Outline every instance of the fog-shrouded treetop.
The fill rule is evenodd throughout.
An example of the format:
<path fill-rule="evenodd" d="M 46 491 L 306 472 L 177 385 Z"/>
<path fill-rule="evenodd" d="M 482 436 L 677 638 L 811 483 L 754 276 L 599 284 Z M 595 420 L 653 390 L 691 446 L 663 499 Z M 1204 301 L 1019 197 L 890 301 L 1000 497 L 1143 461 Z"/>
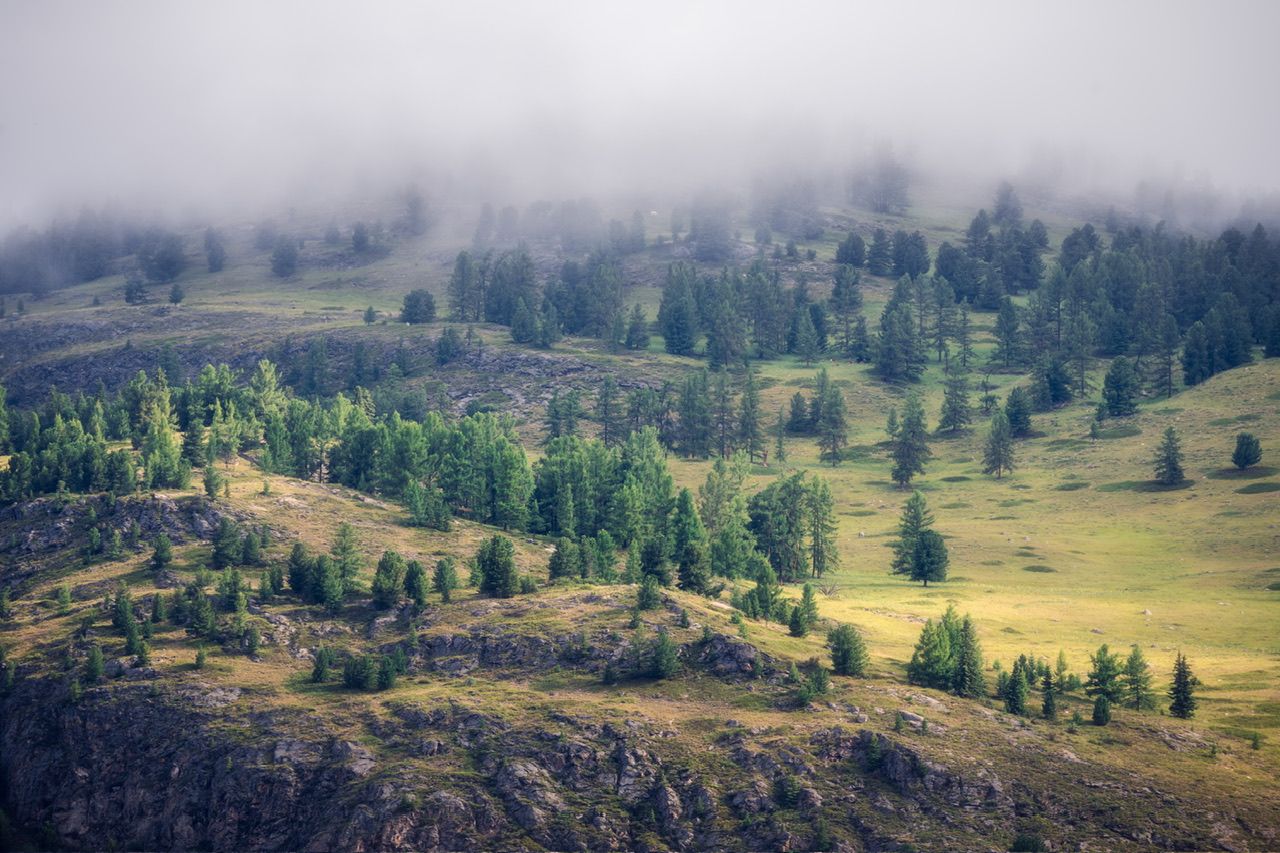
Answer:
<path fill-rule="evenodd" d="M 341 195 L 413 179 L 437 192 L 465 192 L 477 200 L 641 188 L 649 192 L 725 183 L 799 164 L 832 178 L 888 149 L 916 169 L 937 174 L 1038 181 L 1065 191 L 1109 185 L 1129 193 L 1144 178 L 1266 196 L 1280 188 L 1280 164 L 1272 154 L 1280 132 L 1280 111 L 1268 108 L 1280 64 L 1271 42 L 1280 22 L 1280 5 L 1242 0 L 1219 3 L 925 4 L 773 3 L 352 3 L 324 2 L 178 4 L 52 2 L 0 4 L 0 229 L 106 201 L 184 211 L 298 202 L 310 194 Z"/>

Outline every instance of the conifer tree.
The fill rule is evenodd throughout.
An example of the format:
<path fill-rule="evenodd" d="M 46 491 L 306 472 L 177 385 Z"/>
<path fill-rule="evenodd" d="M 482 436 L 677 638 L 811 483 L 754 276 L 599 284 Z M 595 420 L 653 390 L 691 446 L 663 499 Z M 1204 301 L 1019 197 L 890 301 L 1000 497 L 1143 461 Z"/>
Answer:
<path fill-rule="evenodd" d="M 1085 692 L 1089 697 L 1104 696 L 1111 702 L 1121 701 L 1125 691 L 1120 681 L 1122 669 L 1119 655 L 1110 653 L 1107 645 L 1103 644 L 1094 655 L 1090 656 L 1091 670 L 1085 683 Z"/>
<path fill-rule="evenodd" d="M 405 595 L 419 608 L 424 607 L 427 602 L 427 594 L 430 583 L 425 568 L 419 560 L 409 560 L 406 566 L 404 582 Z"/>
<path fill-rule="evenodd" d="M 934 519 L 927 507 L 926 499 L 919 491 L 915 491 L 904 505 L 898 528 L 898 538 L 893 545 L 894 552 L 893 569 L 894 573 L 909 573 L 916 540 L 920 533 L 930 528 Z"/>
<path fill-rule="evenodd" d="M 102 649 L 97 643 L 94 643 L 89 650 L 85 666 L 85 681 L 90 684 L 95 684 L 102 678 L 104 670 L 104 661 Z"/>
<path fill-rule="evenodd" d="M 458 587 L 459 582 L 453 557 L 446 557 L 437 562 L 432 579 L 432 585 L 435 591 L 441 595 L 442 602 L 447 603 L 451 601 L 452 591 Z"/>
<path fill-rule="evenodd" d="M 954 658 L 949 633 L 944 626 L 931 619 L 926 621 L 907 667 L 908 683 L 941 689 L 947 689 L 953 681 Z"/>
<path fill-rule="evenodd" d="M 1004 411 L 997 409 L 992 418 L 984 449 L 984 473 L 994 473 L 1000 480 L 1005 472 L 1012 471 L 1015 465 L 1012 431 L 1008 417 Z"/>
<path fill-rule="evenodd" d="M 480 593 L 497 598 L 509 598 L 517 593 L 519 585 L 519 579 L 514 560 L 514 546 L 509 538 L 499 535 L 495 535 L 483 543 L 476 558 L 480 576 Z"/>
<path fill-rule="evenodd" d="M 1175 663 L 1172 683 L 1168 693 L 1171 701 L 1169 709 L 1172 716 L 1182 719 L 1188 719 L 1194 716 L 1197 704 L 1193 694 L 1198 682 L 1192 673 L 1186 658 L 1182 653 L 1178 652 Z"/>
<path fill-rule="evenodd" d="M 992 360 L 997 362 L 1008 371 L 1019 359 L 1020 349 L 1020 337 L 1018 312 L 1011 299 L 1006 296 L 1001 301 L 995 327 L 996 347 L 992 354 Z"/>
<path fill-rule="evenodd" d="M 1047 720 L 1051 721 L 1055 719 L 1057 714 L 1056 699 L 1058 689 L 1054 682 L 1052 672 L 1046 671 L 1043 676 L 1042 683 L 1042 716 Z"/>
<path fill-rule="evenodd" d="M 803 615 L 799 606 L 796 606 L 791 609 L 788 621 L 789 634 L 794 637 L 800 638 L 808 635 L 810 627 Z"/>
<path fill-rule="evenodd" d="M 342 522 L 338 526 L 330 553 L 331 558 L 335 563 L 344 584 L 349 584 L 358 574 L 363 565 L 363 559 L 359 550 L 359 545 L 354 528 L 348 522 Z"/>
<path fill-rule="evenodd" d="M 1111 702 L 1106 695 L 1098 695 L 1095 700 L 1092 713 L 1092 724 L 1100 727 L 1108 725 L 1111 719 Z"/>
<path fill-rule="evenodd" d="M 795 353 L 806 366 L 810 366 L 816 361 L 820 354 L 820 346 L 817 332 L 812 321 L 812 317 L 807 305 L 797 308 L 796 320 Z"/>
<path fill-rule="evenodd" d="M 641 307 L 638 303 L 634 305 L 628 321 L 625 342 L 626 348 L 632 350 L 647 350 L 650 342 L 649 323 Z"/>
<path fill-rule="evenodd" d="M 983 671 L 983 659 L 976 632 L 976 628 L 970 617 L 966 615 L 963 620 L 958 635 L 959 639 L 953 650 L 954 664 L 950 689 L 956 695 L 969 698 L 980 698 L 986 694 L 986 683 Z"/>
<path fill-rule="evenodd" d="M 555 548 L 548 564 L 548 574 L 549 580 L 555 580 L 561 578 L 575 576 L 578 562 L 578 547 L 571 539 L 562 536 L 556 540 Z"/>
<path fill-rule="evenodd" d="M 859 632 L 852 625 L 840 625 L 828 632 L 827 643 L 831 653 L 833 671 L 840 675 L 861 677 L 865 675 L 869 661 L 864 642 Z"/>
<path fill-rule="evenodd" d="M 376 568 L 371 590 L 375 607 L 379 609 L 387 609 L 397 604 L 404 590 L 406 570 L 405 560 L 400 554 L 388 550 L 383 553 Z"/>
<path fill-rule="evenodd" d="M 1005 710 L 1009 713 L 1019 715 L 1025 715 L 1027 711 L 1027 702 L 1029 687 L 1024 673 L 1020 670 L 1011 675 L 1007 688 L 1004 694 Z"/>
<path fill-rule="evenodd" d="M 932 530 L 924 530 L 916 537 L 911 562 L 910 576 L 912 581 L 921 581 L 927 589 L 929 581 L 941 582 L 946 580 L 949 559 L 945 543 L 940 534 Z"/>
<path fill-rule="evenodd" d="M 1176 485 L 1183 482 L 1185 478 L 1182 463 L 1182 455 L 1176 430 L 1171 426 L 1164 431 L 1161 443 L 1157 449 L 1154 461 L 1154 468 L 1157 481 L 1164 485 Z"/>
<path fill-rule="evenodd" d="M 172 561 L 172 551 L 171 542 L 168 536 L 163 532 L 158 534 L 154 542 L 154 551 L 150 561 L 152 568 L 157 571 L 165 569 Z"/>
<path fill-rule="evenodd" d="M 775 460 L 780 464 L 786 463 L 785 439 L 786 425 L 783 411 L 780 407 L 774 429 L 774 436 L 775 440 L 774 453 Z"/>
<path fill-rule="evenodd" d="M 739 447 L 746 452 L 750 460 L 764 459 L 764 439 L 759 417 L 759 394 L 754 370 L 748 365 L 741 395 L 737 428 L 737 442 Z"/>
<path fill-rule="evenodd" d="M 818 441 L 821 459 L 830 462 L 833 468 L 839 464 L 841 453 L 848 443 L 848 423 L 844 396 L 834 384 L 828 384 L 823 391 L 820 402 L 820 414 L 817 425 Z"/>
<path fill-rule="evenodd" d="M 618 389 L 616 379 L 611 375 L 607 375 L 602 382 L 600 390 L 597 395 L 596 406 L 596 418 L 600 425 L 600 439 L 608 448 L 618 444 L 621 438 L 620 412 L 618 406 Z"/>
<path fill-rule="evenodd" d="M 1151 679 L 1150 668 L 1145 659 L 1139 646 L 1134 644 L 1126 661 L 1121 677 L 1127 704 L 1136 711 L 1153 706 L 1153 699 L 1151 693 Z"/>
<path fill-rule="evenodd" d="M 1139 383 L 1137 373 L 1132 362 L 1124 356 L 1119 356 L 1113 361 L 1104 378 L 1103 397 L 1107 412 L 1111 417 L 1120 417 L 1132 415 L 1137 411 L 1136 399 Z"/>
<path fill-rule="evenodd" d="M 1030 396 L 1024 388 L 1020 386 L 1011 390 L 1006 400 L 1004 410 L 1009 423 L 1011 434 L 1015 437 L 1026 437 L 1031 431 L 1031 403 Z"/>
<path fill-rule="evenodd" d="M 942 433 L 954 433 L 968 426 L 972 419 L 972 409 L 969 398 L 969 386 L 967 377 L 961 371 L 949 371 L 944 388 L 944 396 L 937 430 Z"/>
<path fill-rule="evenodd" d="M 339 563 L 335 560 L 326 555 L 321 555 L 316 561 L 314 582 L 316 589 L 314 597 L 331 615 L 336 614 L 340 611 L 344 598 L 346 587 Z"/>
<path fill-rule="evenodd" d="M 888 275 L 892 272 L 893 258 L 889 235 L 884 229 L 878 228 L 874 231 L 872 243 L 867 255 L 867 268 L 871 275 L 882 276 Z"/>
<path fill-rule="evenodd" d="M 1239 469 L 1243 470 L 1257 464 L 1261 459 L 1261 448 L 1259 440 L 1250 433 L 1238 433 L 1236 441 L 1236 445 L 1231 458 L 1233 464 Z"/>
<path fill-rule="evenodd" d="M 679 671 L 678 650 L 665 628 L 660 628 L 652 648 L 652 664 L 650 674 L 652 678 L 660 680 L 672 677 Z"/>
<path fill-rule="evenodd" d="M 927 432 L 923 409 L 918 398 L 913 396 L 907 400 L 898 433 L 894 440 L 892 452 L 894 463 L 891 474 L 893 480 L 900 486 L 908 486 L 915 474 L 924 472 L 924 463 L 932 456 L 926 441 Z"/>
<path fill-rule="evenodd" d="M 832 496 L 828 482 L 816 476 L 806 490 L 804 497 L 805 503 L 806 526 L 809 536 L 809 562 L 812 575 L 819 578 L 838 568 L 840 560 L 835 541 L 835 535 L 837 527 Z"/>

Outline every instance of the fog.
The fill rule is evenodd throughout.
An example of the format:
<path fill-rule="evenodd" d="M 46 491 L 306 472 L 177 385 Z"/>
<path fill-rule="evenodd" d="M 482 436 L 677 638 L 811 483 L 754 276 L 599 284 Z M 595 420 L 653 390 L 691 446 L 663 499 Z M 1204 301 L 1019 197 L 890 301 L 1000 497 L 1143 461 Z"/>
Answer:
<path fill-rule="evenodd" d="M 1062 191 L 1129 193 L 1141 178 L 1214 188 L 1237 197 L 1280 190 L 1280 110 L 1275 109 L 1280 5 L 1274 2 L 864 3 L 326 3 L 0 2 L 0 228 L 105 201 L 166 211 L 223 210 L 360 196 L 414 180 L 435 196 L 505 201 L 596 192 L 680 193 L 711 184 L 742 186 L 758 174 L 800 170 L 832 179 L 873 151 L 890 147 L 922 175 L 983 183 L 1006 176 Z"/>

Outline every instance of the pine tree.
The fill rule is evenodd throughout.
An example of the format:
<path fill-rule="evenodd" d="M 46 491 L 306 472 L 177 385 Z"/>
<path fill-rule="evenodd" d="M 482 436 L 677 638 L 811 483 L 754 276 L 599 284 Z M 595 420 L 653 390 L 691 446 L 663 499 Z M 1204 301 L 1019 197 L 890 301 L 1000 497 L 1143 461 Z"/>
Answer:
<path fill-rule="evenodd" d="M 1132 415 L 1137 411 L 1136 399 L 1139 383 L 1138 376 L 1133 364 L 1127 357 L 1120 356 L 1113 361 L 1104 379 L 1103 396 L 1107 412 L 1111 417 L 1120 417 Z"/>
<path fill-rule="evenodd" d="M 1108 725 L 1111 719 L 1111 702 L 1106 695 L 1098 695 L 1095 700 L 1092 713 L 1092 724 L 1100 727 Z"/>
<path fill-rule="evenodd" d="M 897 539 L 893 545 L 894 550 L 893 573 L 910 573 L 916 540 L 920 533 L 930 528 L 934 519 L 928 509 L 925 498 L 919 491 L 915 491 L 904 505 L 900 520 Z"/>
<path fill-rule="evenodd" d="M 894 462 L 891 474 L 893 481 L 903 487 L 908 486 L 915 474 L 924 472 L 924 463 L 930 458 L 931 453 L 926 442 L 926 428 L 923 409 L 918 398 L 913 396 L 907 400 L 898 434 L 894 440 L 892 454 Z"/>
<path fill-rule="evenodd" d="M 376 568 L 371 588 L 374 606 L 379 609 L 387 609 L 397 604 L 404 590 L 405 577 L 407 569 L 404 559 L 400 554 L 389 550 L 384 552 Z"/>
<path fill-rule="evenodd" d="M 596 406 L 596 416 L 600 426 L 600 439 L 607 447 L 611 447 L 619 443 L 622 437 L 621 433 L 620 412 L 618 406 L 618 389 L 616 379 L 611 375 L 607 375 L 602 382 L 600 390 L 597 395 Z"/>
<path fill-rule="evenodd" d="M 94 643 L 89 650 L 85 666 L 85 679 L 87 683 L 94 684 L 101 680 L 104 670 L 104 661 L 102 649 L 97 643 Z"/>
<path fill-rule="evenodd" d="M 759 418 L 759 394 L 754 370 L 748 365 L 739 406 L 739 412 L 737 430 L 737 442 L 739 447 L 747 453 L 749 460 L 764 459 L 764 439 Z"/>
<path fill-rule="evenodd" d="M 954 648 L 954 666 L 950 688 L 956 695 L 969 698 L 980 698 L 986 694 L 986 684 L 983 669 L 983 659 L 976 632 L 976 628 L 970 617 L 965 615 L 959 633 L 959 639 Z"/>
<path fill-rule="evenodd" d="M 786 426 L 783 410 L 780 407 L 774 429 L 775 444 L 774 449 L 774 454 L 776 461 L 780 464 L 784 464 L 786 460 L 785 440 Z"/>
<path fill-rule="evenodd" d="M 356 577 L 363 566 L 363 559 L 359 550 L 359 545 L 354 528 L 348 522 L 342 522 L 338 526 L 330 553 L 332 559 L 336 565 L 344 584 L 348 584 Z"/>
<path fill-rule="evenodd" d="M 458 587 L 459 582 L 453 557 L 446 557 L 436 563 L 432 579 L 433 589 L 441 596 L 442 602 L 447 603 L 451 601 L 452 591 Z"/>
<path fill-rule="evenodd" d="M 678 649 L 666 630 L 662 627 L 658 632 L 652 648 L 652 664 L 650 672 L 651 677 L 658 680 L 662 680 L 673 676 L 679 671 Z"/>
<path fill-rule="evenodd" d="M 840 675 L 861 677 L 865 676 L 869 662 L 867 651 L 860 633 L 851 625 L 840 625 L 828 632 L 827 643 L 831 653 L 833 671 Z"/>
<path fill-rule="evenodd" d="M 325 554 L 317 558 L 314 583 L 316 587 L 314 598 L 320 602 L 331 615 L 336 614 L 340 611 L 346 591 L 346 587 L 339 563 Z"/>
<path fill-rule="evenodd" d="M 1153 702 L 1151 691 L 1151 678 L 1150 669 L 1138 645 L 1134 644 L 1128 657 L 1121 677 L 1129 706 L 1137 711 L 1152 706 Z"/>
<path fill-rule="evenodd" d="M 820 457 L 834 467 L 839 464 L 842 452 L 848 443 L 848 423 L 844 397 L 841 391 L 832 384 L 827 384 L 820 399 L 820 414 L 817 425 L 818 441 Z"/>
<path fill-rule="evenodd" d="M 941 582 L 946 580 L 949 559 L 944 540 L 939 534 L 931 530 L 924 530 L 916 537 L 911 562 L 910 576 L 912 581 L 921 581 L 926 588 L 930 580 Z"/>
<path fill-rule="evenodd" d="M 840 560 L 835 541 L 836 525 L 833 500 L 829 486 L 825 480 L 815 477 L 807 489 L 804 497 L 805 503 L 806 525 L 809 536 L 809 558 L 810 569 L 814 577 L 820 577 L 838 568 Z"/>
<path fill-rule="evenodd" d="M 984 473 L 994 473 L 999 480 L 1005 472 L 1014 470 L 1015 464 L 1012 431 L 1008 417 L 1004 411 L 998 409 L 992 418 L 984 449 Z"/>
<path fill-rule="evenodd" d="M 1056 699 L 1058 688 L 1055 684 L 1052 673 L 1046 671 L 1043 676 L 1042 685 L 1042 716 L 1047 720 L 1053 721 L 1057 715 Z"/>
<path fill-rule="evenodd" d="M 947 689 L 953 681 L 954 659 L 950 636 L 946 628 L 930 619 L 925 624 L 907 667 L 908 683 L 941 689 Z"/>
<path fill-rule="evenodd" d="M 1017 715 L 1025 715 L 1027 711 L 1027 702 L 1029 687 L 1023 671 L 1017 671 L 1011 676 L 1006 690 L 1004 694 L 1005 710 L 1009 713 Z"/>
<path fill-rule="evenodd" d="M 1181 719 L 1188 719 L 1194 716 L 1197 704 L 1193 694 L 1198 682 L 1192 673 L 1189 665 L 1184 655 L 1178 652 L 1173 673 L 1173 678 L 1171 686 L 1168 692 L 1171 702 L 1169 708 L 1171 715 Z"/>
<path fill-rule="evenodd" d="M 814 588 L 811 583 L 805 583 L 803 587 L 801 602 L 796 608 L 801 614 L 801 619 L 807 630 L 812 629 L 817 623 L 819 617 Z"/>
<path fill-rule="evenodd" d="M 883 276 L 889 275 L 892 271 L 893 257 L 888 233 L 883 229 L 878 228 L 874 231 L 872 243 L 867 256 L 867 267 L 870 275 Z"/>
<path fill-rule="evenodd" d="M 1089 697 L 1104 696 L 1111 702 L 1120 701 L 1124 693 L 1120 680 L 1122 670 L 1119 655 L 1111 654 L 1107 645 L 1103 644 L 1094 655 L 1090 656 L 1091 670 L 1085 683 L 1085 692 Z"/>
<path fill-rule="evenodd" d="M 1010 297 L 1005 296 L 1001 301 L 995 327 L 996 347 L 992 354 L 992 360 L 998 362 L 1007 370 L 1019 360 L 1020 348 L 1019 315 Z"/>
<path fill-rule="evenodd" d="M 633 307 L 627 326 L 625 341 L 626 348 L 632 350 L 647 350 L 650 342 L 649 323 L 641 307 L 637 302 Z"/>
<path fill-rule="evenodd" d="M 578 562 L 578 546 L 569 538 L 562 536 L 556 540 L 555 548 L 548 564 L 548 574 L 549 580 L 555 580 L 561 578 L 575 576 Z"/>
<path fill-rule="evenodd" d="M 972 419 L 972 409 L 969 399 L 969 386 L 967 377 L 961 371 L 950 371 L 945 384 L 943 400 L 938 427 L 938 432 L 953 433 L 968 426 Z"/>
<path fill-rule="evenodd" d="M 152 568 L 157 571 L 165 569 L 172 561 L 172 551 L 171 542 L 168 536 L 163 533 L 159 533 L 154 542 L 154 551 L 150 561 Z"/>
<path fill-rule="evenodd" d="M 1030 396 L 1024 388 L 1020 386 L 1011 390 L 1006 400 L 1005 413 L 1009 423 L 1011 434 L 1015 437 L 1026 437 L 1031 431 L 1031 405 Z"/>
<path fill-rule="evenodd" d="M 1237 435 L 1236 445 L 1231 458 L 1233 464 L 1239 469 L 1243 470 L 1257 464 L 1261 459 L 1261 448 L 1259 440 L 1250 433 L 1241 433 Z"/>
<path fill-rule="evenodd" d="M 1156 479 L 1159 483 L 1170 486 L 1182 483 L 1185 478 L 1182 463 L 1182 455 L 1176 430 L 1170 426 L 1165 431 L 1155 456 L 1154 465 Z"/>
<path fill-rule="evenodd" d="M 796 332 L 795 353 L 806 366 L 810 366 L 816 361 L 820 354 L 820 346 L 817 332 L 813 324 L 811 315 L 807 306 L 800 306 L 796 313 Z"/>
<path fill-rule="evenodd" d="M 796 606 L 791 609 L 788 621 L 789 634 L 794 637 L 798 638 L 807 636 L 810 627 L 804 617 L 799 606 Z"/>
<path fill-rule="evenodd" d="M 516 594 L 519 584 L 519 579 L 514 560 L 514 545 L 506 536 L 496 535 L 486 541 L 481 547 L 476 558 L 480 576 L 480 593 L 498 598 L 509 598 Z"/>

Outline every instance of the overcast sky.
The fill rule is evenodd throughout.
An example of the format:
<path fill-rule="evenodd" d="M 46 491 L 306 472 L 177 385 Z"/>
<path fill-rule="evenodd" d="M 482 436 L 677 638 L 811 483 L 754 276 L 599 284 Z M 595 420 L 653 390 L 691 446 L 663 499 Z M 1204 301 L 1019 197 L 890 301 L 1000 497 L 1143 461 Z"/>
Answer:
<path fill-rule="evenodd" d="M 1068 161 L 1073 179 L 1132 181 L 1148 175 L 1176 175 L 1252 192 L 1280 189 L 1278 89 L 1280 2 L 785 2 L 449 2 L 67 2 L 0 0 L 0 225 L 106 199 L 167 205 L 256 198 L 276 200 L 306 188 L 335 192 L 405 174 L 486 193 L 566 194 L 594 187 L 675 187 L 692 182 L 742 178 L 753 167 L 785 160 L 839 164 L 885 142 L 926 168 L 1013 175 L 1033 163 Z"/>

